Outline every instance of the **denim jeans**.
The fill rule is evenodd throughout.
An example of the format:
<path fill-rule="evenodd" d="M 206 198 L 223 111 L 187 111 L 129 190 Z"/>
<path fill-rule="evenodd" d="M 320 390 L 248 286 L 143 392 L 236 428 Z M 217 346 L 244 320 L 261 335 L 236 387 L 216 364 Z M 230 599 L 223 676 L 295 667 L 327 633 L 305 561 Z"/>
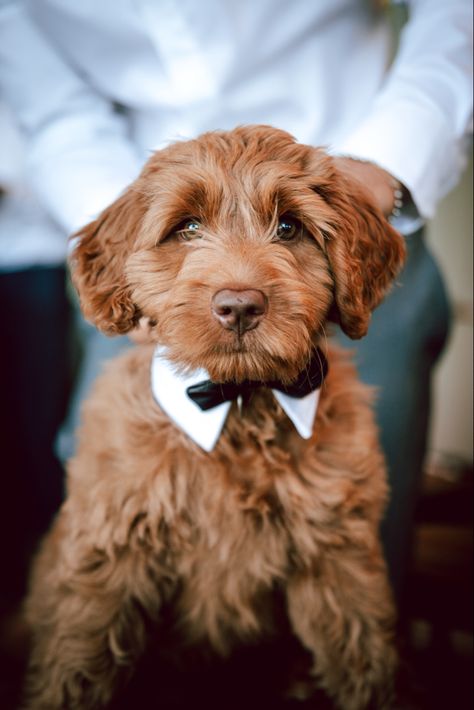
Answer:
<path fill-rule="evenodd" d="M 63 469 L 54 452 L 54 444 L 57 431 L 64 417 L 72 384 L 74 365 L 74 339 L 72 335 L 72 309 L 66 291 L 66 270 L 64 266 L 40 266 L 16 271 L 0 273 L 0 298 L 2 306 L 2 325 L 0 355 L 0 437 L 2 488 L 2 511 L 0 517 L 0 554 L 5 572 L 0 595 L 6 603 L 12 603 L 21 596 L 24 590 L 29 555 L 40 537 L 44 533 L 63 498 Z"/>

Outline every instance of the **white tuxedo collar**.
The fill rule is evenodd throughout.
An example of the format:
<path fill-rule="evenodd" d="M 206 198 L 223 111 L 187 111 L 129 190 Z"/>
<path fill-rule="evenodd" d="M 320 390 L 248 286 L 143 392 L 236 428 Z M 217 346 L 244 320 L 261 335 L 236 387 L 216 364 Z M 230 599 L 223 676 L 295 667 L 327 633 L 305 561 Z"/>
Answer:
<path fill-rule="evenodd" d="M 232 403 L 224 402 L 211 409 L 204 411 L 186 394 L 186 388 L 210 377 L 204 369 L 199 369 L 189 375 L 183 375 L 177 372 L 175 367 L 166 357 L 166 349 L 158 345 L 152 358 L 151 371 L 151 387 L 154 398 L 166 414 L 194 441 L 206 451 L 210 452 L 214 447 L 223 428 Z M 295 398 L 276 390 L 272 390 L 275 397 L 302 437 L 306 439 L 311 437 L 320 395 L 320 388 L 301 398 Z"/>

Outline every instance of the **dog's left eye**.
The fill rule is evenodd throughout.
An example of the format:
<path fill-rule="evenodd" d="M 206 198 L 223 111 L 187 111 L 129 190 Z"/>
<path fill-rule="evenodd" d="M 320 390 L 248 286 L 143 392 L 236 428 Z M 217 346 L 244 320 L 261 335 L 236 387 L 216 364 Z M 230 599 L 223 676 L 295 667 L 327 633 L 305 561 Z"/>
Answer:
<path fill-rule="evenodd" d="M 182 223 L 176 230 L 176 232 L 181 239 L 188 241 L 195 238 L 199 238 L 201 236 L 200 234 L 201 226 L 200 222 L 194 219 L 190 219 Z"/>
<path fill-rule="evenodd" d="M 295 219 L 291 217 L 287 216 L 283 216 L 279 218 L 276 234 L 276 238 L 283 241 L 290 241 L 298 235 L 300 227 L 299 222 Z"/>

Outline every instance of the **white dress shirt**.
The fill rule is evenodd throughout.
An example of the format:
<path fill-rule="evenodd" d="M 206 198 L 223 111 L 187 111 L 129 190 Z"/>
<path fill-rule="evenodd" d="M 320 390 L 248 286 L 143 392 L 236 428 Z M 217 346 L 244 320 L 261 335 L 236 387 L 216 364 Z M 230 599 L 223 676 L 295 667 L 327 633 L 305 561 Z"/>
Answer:
<path fill-rule="evenodd" d="M 177 138 L 188 138 L 210 129 L 230 129 L 239 124 L 266 123 L 288 130 L 301 142 L 326 146 L 332 151 L 374 161 L 406 184 L 423 219 L 431 216 L 439 199 L 456 183 L 465 163 L 466 137 L 472 121 L 472 0 L 413 0 L 394 63 L 388 68 L 392 40 L 387 12 L 379 0 L 149 0 L 36 0 L 21 2 L 0 1 L 0 86 L 14 109 L 28 140 L 30 177 L 46 206 L 68 233 L 84 224 L 115 198 L 136 175 L 150 152 Z"/>
<path fill-rule="evenodd" d="M 56 266 L 64 262 L 65 244 L 64 230 L 57 225 L 46 212 L 26 180 L 26 159 L 24 146 L 10 111 L 4 104 L 0 102 L 0 273 L 23 270 L 35 266 Z"/>

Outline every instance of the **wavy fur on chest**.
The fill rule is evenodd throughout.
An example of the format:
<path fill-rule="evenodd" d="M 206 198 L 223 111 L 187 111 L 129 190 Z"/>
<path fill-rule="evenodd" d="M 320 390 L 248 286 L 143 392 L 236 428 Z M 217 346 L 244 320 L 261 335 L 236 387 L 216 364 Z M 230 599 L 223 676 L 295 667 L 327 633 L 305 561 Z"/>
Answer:
<path fill-rule="evenodd" d="M 188 639 L 208 636 L 216 649 L 226 652 L 231 631 L 243 637 L 261 632 L 259 601 L 278 583 L 307 569 L 323 578 L 326 555 L 337 554 L 338 548 L 355 557 L 376 532 L 386 491 L 381 456 L 378 452 L 370 403 L 371 395 L 356 379 L 353 369 L 337 351 L 330 354 L 330 372 L 324 385 L 312 440 L 302 440 L 269 391 L 259 391 L 241 415 L 234 404 L 216 450 L 208 455 L 181 433 L 152 400 L 148 378 L 151 349 L 144 348 L 130 352 L 108 368 L 87 404 L 78 455 L 70 464 L 68 499 L 55 526 L 59 532 L 64 526 L 69 531 L 60 543 L 67 548 L 67 566 L 63 571 L 66 579 L 72 571 L 97 593 L 126 565 L 138 568 L 143 559 L 143 573 L 162 578 L 162 594 L 176 602 Z M 146 611 L 153 617 L 157 612 L 161 599 L 146 599 Z M 110 407 L 119 414 L 110 419 Z"/>

